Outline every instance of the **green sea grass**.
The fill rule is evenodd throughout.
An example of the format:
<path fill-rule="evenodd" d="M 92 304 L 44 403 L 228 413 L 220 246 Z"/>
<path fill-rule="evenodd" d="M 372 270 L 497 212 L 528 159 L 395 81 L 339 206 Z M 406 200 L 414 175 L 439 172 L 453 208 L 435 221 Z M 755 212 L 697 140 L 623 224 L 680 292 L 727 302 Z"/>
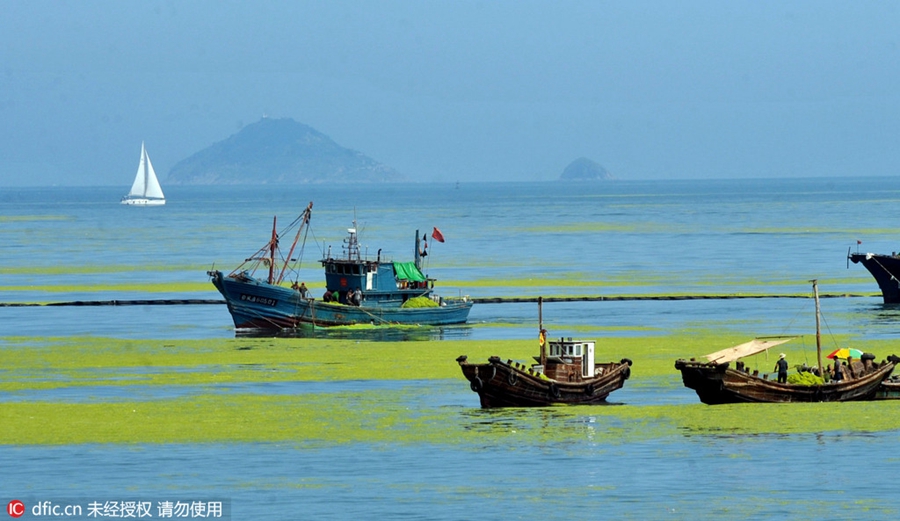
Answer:
<path fill-rule="evenodd" d="M 488 443 L 606 443 L 672 436 L 718 436 L 817 433 L 827 431 L 869 432 L 900 429 L 900 402 L 887 401 L 843 404 L 806 404 L 705 406 L 682 385 L 674 364 L 675 358 L 697 356 L 747 340 L 730 334 L 700 330 L 668 336 L 597 337 L 597 360 L 633 359 L 633 376 L 627 383 L 629 401 L 617 406 L 482 410 L 454 360 L 463 353 L 475 362 L 495 355 L 531 364 L 538 340 L 385 342 L 301 338 L 190 340 L 127 340 L 101 337 L 57 338 L 7 337 L 0 339 L 3 374 L 0 389 L 9 396 L 23 396 L 0 406 L 0 444 L 159 443 L 208 442 L 286 442 L 319 444 L 364 443 L 431 443 L 473 445 Z M 248 392 L 244 385 L 279 382 L 331 382 L 331 388 L 289 393 Z M 779 346 L 794 364 L 810 359 L 810 338 Z M 777 355 L 763 353 L 746 361 L 749 367 L 771 372 Z M 877 341 L 863 347 L 881 357 L 900 350 L 897 342 Z M 396 384 L 365 391 L 342 382 L 392 381 Z M 658 401 L 666 393 L 678 393 L 681 402 L 662 406 Z M 79 399 L 54 398 L 54 390 L 64 388 Z M 444 406 L 447 393 L 460 395 L 460 405 Z M 160 390 L 146 399 L 135 399 L 143 390 Z M 97 390 L 105 386 L 116 391 L 111 399 Z M 178 389 L 191 391 L 180 396 L 164 392 Z"/>

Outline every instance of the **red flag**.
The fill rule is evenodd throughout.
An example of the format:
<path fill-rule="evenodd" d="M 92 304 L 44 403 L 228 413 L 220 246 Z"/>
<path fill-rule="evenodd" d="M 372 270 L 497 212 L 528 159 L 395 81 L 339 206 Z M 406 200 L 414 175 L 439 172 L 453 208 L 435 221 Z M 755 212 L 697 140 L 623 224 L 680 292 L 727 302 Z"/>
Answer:
<path fill-rule="evenodd" d="M 862 241 L 861 240 L 857 240 L 857 244 L 860 245 L 861 245 Z"/>
<path fill-rule="evenodd" d="M 434 228 L 432 233 L 432 237 L 439 242 L 443 243 L 444 242 L 444 238 L 440 230 L 435 227 Z"/>

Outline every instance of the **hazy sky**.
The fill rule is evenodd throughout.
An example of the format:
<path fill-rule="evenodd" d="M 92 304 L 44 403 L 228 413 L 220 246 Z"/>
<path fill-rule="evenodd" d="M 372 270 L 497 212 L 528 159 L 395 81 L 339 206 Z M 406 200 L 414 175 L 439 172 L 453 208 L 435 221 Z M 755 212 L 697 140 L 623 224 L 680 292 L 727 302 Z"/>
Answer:
<path fill-rule="evenodd" d="M 131 185 L 143 139 L 163 182 L 174 163 L 266 116 L 292 118 L 415 179 L 445 181 L 555 179 L 573 159 L 586 155 L 622 179 L 897 175 L 900 161 L 900 2 L 758 1 L 419 1 L 230 2 L 226 1 L 0 1 L 0 185 Z"/>

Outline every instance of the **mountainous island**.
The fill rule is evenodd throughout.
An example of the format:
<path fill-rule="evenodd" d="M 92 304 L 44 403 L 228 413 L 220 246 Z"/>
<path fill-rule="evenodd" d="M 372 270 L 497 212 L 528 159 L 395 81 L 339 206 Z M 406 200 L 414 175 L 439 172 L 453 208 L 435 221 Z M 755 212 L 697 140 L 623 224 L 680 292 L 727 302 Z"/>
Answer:
<path fill-rule="evenodd" d="M 608 180 L 613 179 L 612 174 L 599 164 L 592 160 L 583 157 L 575 160 L 566 167 L 560 176 L 560 180 L 569 181 L 600 180 Z"/>
<path fill-rule="evenodd" d="M 363 183 L 404 181 L 405 177 L 393 169 L 372 159 L 357 151 L 342 147 L 327 136 L 308 126 L 287 118 L 265 118 L 246 126 L 235 134 L 202 150 L 175 164 L 168 173 L 167 182 L 171 184 L 198 185 L 228 184 L 232 185 L 247 184 Z"/>

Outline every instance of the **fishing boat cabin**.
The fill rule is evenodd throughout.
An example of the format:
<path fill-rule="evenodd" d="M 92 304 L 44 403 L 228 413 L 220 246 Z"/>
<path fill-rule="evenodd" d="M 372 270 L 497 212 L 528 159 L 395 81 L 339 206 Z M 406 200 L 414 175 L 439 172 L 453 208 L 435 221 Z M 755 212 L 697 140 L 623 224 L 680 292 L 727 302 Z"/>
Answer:
<path fill-rule="evenodd" d="M 341 257 L 332 256 L 330 247 L 321 262 L 325 270 L 326 291 L 324 297 L 325 301 L 333 300 L 344 304 L 361 305 L 364 298 L 366 306 L 398 307 L 410 299 L 417 297 L 428 297 L 440 305 L 440 298 L 433 295 L 434 279 L 426 277 L 421 270 L 421 258 L 426 252 L 420 250 L 419 230 L 416 231 L 415 250 L 415 260 L 411 262 L 397 262 L 382 260 L 380 248 L 374 261 L 363 254 L 358 241 L 357 230 L 355 226 L 348 229 L 348 236 L 343 240 Z M 359 290 L 359 297 L 353 294 Z"/>
<path fill-rule="evenodd" d="M 571 337 L 549 341 L 544 361 L 539 355 L 533 358 L 539 363 L 532 367 L 535 372 L 544 374 L 547 378 L 561 382 L 579 382 L 602 374 L 603 370 L 602 363 L 599 367 L 594 364 L 595 342 L 586 340 L 575 340 Z"/>

